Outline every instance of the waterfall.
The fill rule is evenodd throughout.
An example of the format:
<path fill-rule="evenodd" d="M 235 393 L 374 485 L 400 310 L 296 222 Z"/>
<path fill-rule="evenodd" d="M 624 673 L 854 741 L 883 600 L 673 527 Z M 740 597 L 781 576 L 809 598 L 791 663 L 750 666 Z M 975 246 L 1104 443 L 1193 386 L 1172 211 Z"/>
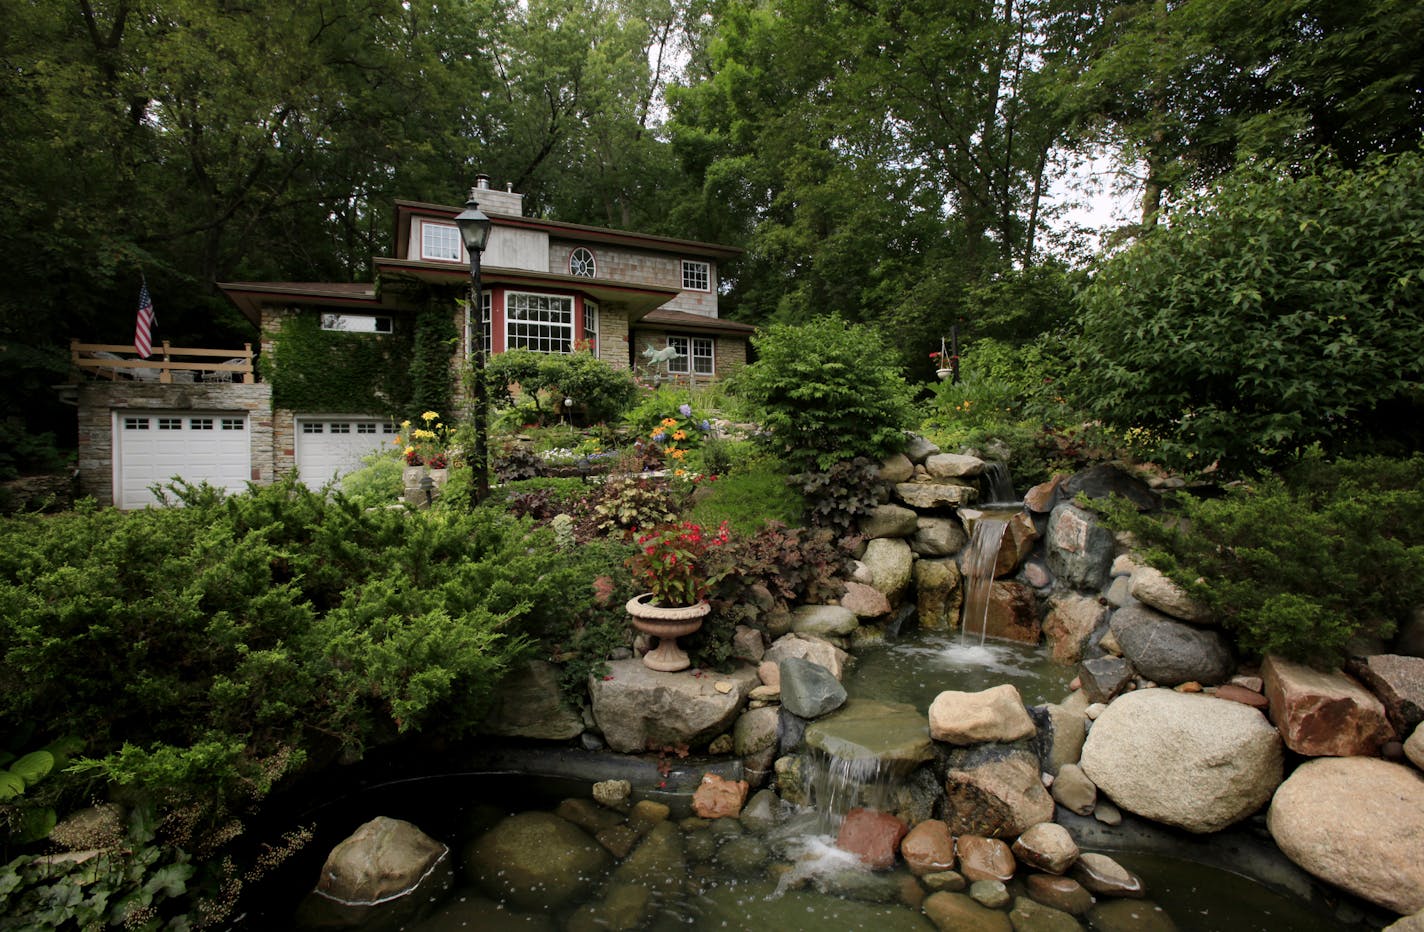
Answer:
<path fill-rule="evenodd" d="M 983 645 L 987 626 L 987 617 L 999 551 L 1008 522 L 1001 519 L 981 517 L 974 525 L 969 543 L 964 552 L 962 567 L 965 583 L 965 596 L 961 624 L 961 645 L 965 643 L 972 625 L 977 623 L 979 631 L 979 645 Z"/>
<path fill-rule="evenodd" d="M 1014 493 L 1011 476 L 1007 465 L 1001 461 L 986 462 L 981 478 L 982 489 L 986 506 L 998 504 L 1011 503 L 1018 501 Z"/>
<path fill-rule="evenodd" d="M 883 809 L 886 795 L 892 783 L 892 778 L 876 757 L 846 757 L 818 752 L 811 755 L 803 778 L 807 799 L 816 816 L 816 831 L 834 837 L 849 810 L 856 807 Z"/>

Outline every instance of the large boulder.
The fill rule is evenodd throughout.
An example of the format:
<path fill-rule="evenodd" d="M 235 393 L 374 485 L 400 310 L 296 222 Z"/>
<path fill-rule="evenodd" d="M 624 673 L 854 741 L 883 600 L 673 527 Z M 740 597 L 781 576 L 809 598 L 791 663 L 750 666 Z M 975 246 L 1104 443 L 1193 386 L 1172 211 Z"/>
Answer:
<path fill-rule="evenodd" d="M 1141 604 L 1131 604 L 1116 611 L 1110 620 L 1110 629 L 1124 655 L 1142 676 L 1166 687 L 1189 682 L 1213 685 L 1225 682 L 1234 671 L 1235 665 L 1229 643 L 1223 634 L 1213 629 L 1205 629 L 1178 621 Z"/>
<path fill-rule="evenodd" d="M 958 553 L 968 542 L 968 537 L 961 523 L 956 517 L 920 516 L 917 523 L 917 528 L 910 542 L 912 550 L 919 555 L 927 557 L 943 557 Z"/>
<path fill-rule="evenodd" d="M 945 480 L 938 482 L 908 482 L 895 485 L 895 494 L 903 502 L 913 508 L 923 510 L 954 507 L 971 504 L 977 500 L 978 492 L 976 487 L 970 483 L 951 480 Z"/>
<path fill-rule="evenodd" d="M 1400 736 L 1409 735 L 1424 718 L 1424 658 L 1392 654 L 1370 656 L 1349 665 L 1349 670 L 1381 700 L 1391 723 Z"/>
<path fill-rule="evenodd" d="M 1010 580 L 998 580 L 993 583 L 989 593 L 986 615 L 984 619 L 964 619 L 965 629 L 970 636 L 979 635 L 981 627 L 985 636 L 1034 644 L 1040 643 L 1042 634 L 1037 608 L 1037 600 L 1031 588 L 1019 582 Z"/>
<path fill-rule="evenodd" d="M 1209 624 L 1213 619 L 1209 609 L 1194 599 L 1179 585 L 1160 571 L 1149 566 L 1137 566 L 1129 577 L 1128 592 L 1135 599 L 1172 617 L 1195 624 Z"/>
<path fill-rule="evenodd" d="M 729 730 L 749 691 L 760 683 L 754 667 L 739 667 L 726 677 L 694 676 L 688 671 L 672 673 L 650 670 L 638 658 L 611 662 L 606 676 L 588 678 L 593 715 L 610 748 L 621 753 L 639 753 L 650 749 L 699 745 Z M 722 693 L 715 686 L 720 682 L 733 684 L 730 690 Z"/>
<path fill-rule="evenodd" d="M 1314 759 L 1300 766 L 1276 792 L 1268 816 L 1268 826 L 1278 846 L 1286 855 L 1310 873 L 1370 901 L 1403 914 L 1424 910 L 1424 778 L 1408 767 L 1373 758 L 1351 757 Z"/>
<path fill-rule="evenodd" d="M 1053 819 L 1054 803 L 1042 783 L 1037 755 L 1016 746 L 984 745 L 947 754 L 943 819 L 956 836 L 966 834 L 997 838 L 1014 838 L 1033 825 Z"/>
<path fill-rule="evenodd" d="M 986 464 L 982 459 L 970 455 L 942 453 L 930 456 L 923 463 L 930 477 L 967 479 L 979 476 L 984 472 Z"/>
<path fill-rule="evenodd" d="M 1094 515 L 1066 501 L 1055 507 L 1049 517 L 1046 538 L 1046 557 L 1049 568 L 1060 581 L 1074 588 L 1092 591 L 1100 590 L 1107 581 L 1113 557 L 1115 542 L 1112 532 L 1098 521 Z"/>
<path fill-rule="evenodd" d="M 1261 672 L 1272 718 L 1290 749 L 1307 756 L 1366 756 L 1375 754 L 1383 743 L 1395 737 L 1382 703 L 1354 680 L 1339 671 L 1325 672 L 1273 655 L 1263 661 Z"/>
<path fill-rule="evenodd" d="M 874 507 L 868 515 L 861 519 L 861 532 L 866 539 L 887 538 L 902 538 L 912 536 L 917 530 L 918 516 L 915 510 L 892 504 L 882 504 Z"/>
<path fill-rule="evenodd" d="M 1259 712 L 1241 704 L 1162 689 L 1146 689 L 1122 695 L 1105 709 L 1089 731 L 1080 763 L 1085 774 L 1119 806 L 1138 815 L 1198 833 L 1213 832 L 1246 818 L 1267 802 L 1283 777 L 1283 752 L 1281 736 Z"/>
<path fill-rule="evenodd" d="M 1062 483 L 1060 493 L 1063 498 L 1071 500 L 1081 493 L 1090 499 L 1105 499 L 1115 496 L 1126 498 L 1141 511 L 1153 511 L 1161 506 L 1161 496 L 1142 480 L 1128 474 L 1117 465 L 1108 463 L 1094 466 L 1070 477 Z"/>
<path fill-rule="evenodd" d="M 882 538 L 869 541 L 862 559 L 871 572 L 873 580 L 873 587 L 883 593 L 891 603 L 897 603 L 907 590 L 911 579 L 913 556 L 909 545 L 904 539 Z"/>
<path fill-rule="evenodd" d="M 346 906 L 371 906 L 411 893 L 448 854 L 446 846 L 426 835 L 412 823 L 385 817 L 378 817 L 363 824 L 330 852 L 322 869 L 316 893 Z"/>
<path fill-rule="evenodd" d="M 465 869 L 470 878 L 489 895 L 526 911 L 553 908 L 583 896 L 612 864 L 612 858 L 595 840 L 573 824 L 551 813 L 523 812 L 507 818 L 468 846 L 465 858 Z"/>
<path fill-rule="evenodd" d="M 777 639 L 766 651 L 763 658 L 763 666 L 767 663 L 779 666 L 780 662 L 790 657 L 805 659 L 818 664 L 831 672 L 839 681 L 843 676 L 844 670 L 850 659 L 848 653 L 820 637 L 808 635 L 788 634 Z"/>
<path fill-rule="evenodd" d="M 532 660 L 505 676 L 494 691 L 489 712 L 479 728 L 481 732 L 494 735 L 560 741 L 577 737 L 584 729 L 583 716 L 566 702 L 560 687 L 557 668 L 546 661 Z"/>
<path fill-rule="evenodd" d="M 943 691 L 933 701 L 929 709 L 929 734 L 935 740 L 958 746 L 963 746 L 991 742 L 1011 742 L 1035 735 L 1036 728 L 1016 687 L 1011 684 L 1002 685 L 977 692 Z"/>
<path fill-rule="evenodd" d="M 962 575 L 954 559 L 932 559 L 924 558 L 914 562 L 913 575 L 916 591 L 918 621 L 921 628 L 928 631 L 947 631 L 957 627 L 963 599 Z"/>
<path fill-rule="evenodd" d="M 804 719 L 813 719 L 833 711 L 845 703 L 847 696 L 846 690 L 831 672 L 821 665 L 808 660 L 792 657 L 781 661 L 780 666 L 781 701 L 784 708 Z"/>
<path fill-rule="evenodd" d="M 1032 551 L 1040 535 L 1029 512 L 1019 511 L 1006 518 L 974 509 L 960 508 L 958 516 L 970 533 L 973 542 L 976 527 L 987 521 L 1002 523 L 1003 527 L 999 534 L 998 550 L 995 554 L 993 573 L 994 578 L 999 578 L 1012 574 Z M 985 525 L 984 534 L 994 534 L 993 525 Z"/>
<path fill-rule="evenodd" d="M 855 612 L 840 605 L 801 605 L 793 610 L 791 623 L 792 631 L 799 634 L 808 634 L 821 637 L 840 637 L 850 635 L 860 624 Z"/>
<path fill-rule="evenodd" d="M 1082 660 L 1095 632 L 1107 620 L 1108 610 L 1097 597 L 1069 592 L 1049 599 L 1049 611 L 1043 622 L 1043 632 L 1052 646 L 1053 660 L 1069 666 Z"/>
<path fill-rule="evenodd" d="M 807 727 L 804 736 L 805 745 L 835 759 L 846 761 L 875 761 L 878 772 L 897 777 L 905 777 L 921 764 L 933 759 L 934 753 L 926 718 L 909 704 L 863 699 L 852 699 L 836 712 L 818 720 Z"/>
<path fill-rule="evenodd" d="M 1008 914 L 981 905 L 967 895 L 945 891 L 932 893 L 922 904 L 923 912 L 940 932 L 1014 932 Z"/>

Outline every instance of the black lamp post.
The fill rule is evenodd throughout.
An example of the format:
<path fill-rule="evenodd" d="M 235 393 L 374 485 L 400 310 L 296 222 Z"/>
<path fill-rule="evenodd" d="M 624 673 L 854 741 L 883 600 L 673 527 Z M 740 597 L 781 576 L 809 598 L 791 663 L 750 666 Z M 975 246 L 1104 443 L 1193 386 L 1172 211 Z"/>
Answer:
<path fill-rule="evenodd" d="M 489 217 L 479 210 L 476 199 L 477 189 L 472 188 L 465 209 L 455 219 L 470 259 L 470 307 L 476 323 L 473 336 L 474 350 L 473 370 L 474 430 L 474 446 L 469 458 L 474 473 L 471 494 L 471 506 L 480 504 L 489 495 L 487 416 L 488 394 L 481 286 L 481 256 L 488 243 L 492 223 Z"/>

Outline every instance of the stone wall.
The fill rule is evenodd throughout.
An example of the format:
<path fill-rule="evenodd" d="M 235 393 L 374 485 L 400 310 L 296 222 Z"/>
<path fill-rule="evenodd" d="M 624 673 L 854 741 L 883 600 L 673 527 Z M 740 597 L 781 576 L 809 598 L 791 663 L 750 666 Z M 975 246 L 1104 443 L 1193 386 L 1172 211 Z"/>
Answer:
<path fill-rule="evenodd" d="M 577 247 L 589 248 L 594 253 L 596 262 L 596 278 L 650 285 L 682 288 L 682 258 L 708 263 L 709 267 L 710 291 L 683 291 L 662 308 L 711 317 L 718 317 L 717 288 L 717 265 L 714 259 L 692 256 L 685 257 L 661 252 L 645 251 L 552 238 L 549 242 L 549 268 L 551 272 L 567 274 L 569 255 Z"/>

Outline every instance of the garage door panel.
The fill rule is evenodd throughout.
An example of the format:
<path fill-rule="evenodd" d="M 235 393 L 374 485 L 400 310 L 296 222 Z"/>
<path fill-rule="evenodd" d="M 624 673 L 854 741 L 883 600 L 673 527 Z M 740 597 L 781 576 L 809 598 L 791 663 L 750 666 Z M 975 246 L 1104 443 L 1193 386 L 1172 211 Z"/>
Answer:
<path fill-rule="evenodd" d="M 114 483 L 116 504 L 122 508 L 144 507 L 157 503 L 150 486 L 166 484 L 176 476 L 194 484 L 204 482 L 230 492 L 244 492 L 250 474 L 251 453 L 245 414 L 214 412 L 168 411 L 142 415 L 115 413 Z M 236 428 L 224 431 L 217 428 L 221 421 L 231 422 Z"/>
<path fill-rule="evenodd" d="M 371 416 L 299 417 L 296 426 L 296 465 L 302 481 L 311 488 L 319 488 L 338 477 L 362 467 L 362 459 L 372 453 L 388 447 L 396 434 L 395 427 L 388 420 Z"/>

